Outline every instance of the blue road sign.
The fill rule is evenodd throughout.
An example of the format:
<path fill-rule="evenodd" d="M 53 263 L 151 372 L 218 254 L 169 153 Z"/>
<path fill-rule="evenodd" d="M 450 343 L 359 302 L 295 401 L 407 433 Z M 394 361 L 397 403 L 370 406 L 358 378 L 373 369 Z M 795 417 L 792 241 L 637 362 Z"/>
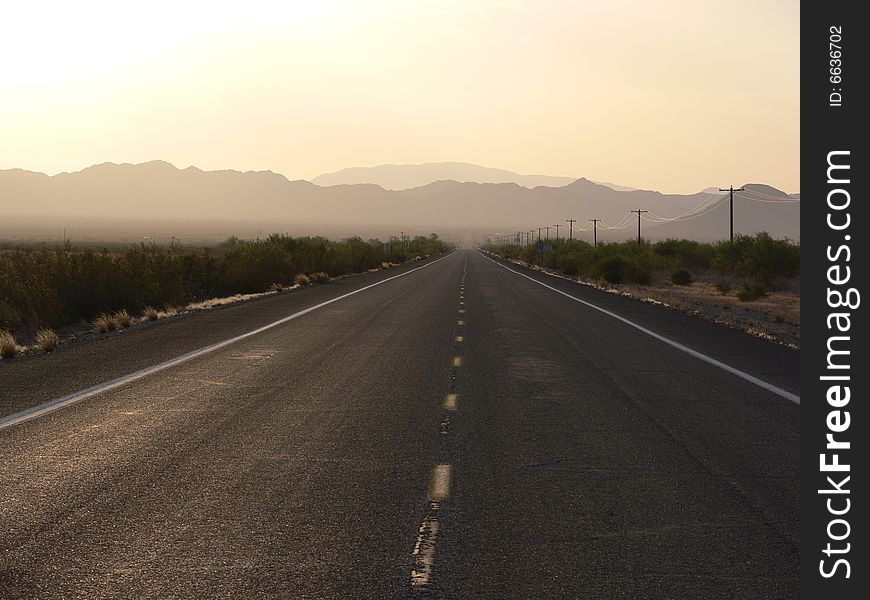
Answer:
<path fill-rule="evenodd" d="M 539 251 L 550 251 L 554 248 L 552 244 L 540 244 L 539 247 Z"/>

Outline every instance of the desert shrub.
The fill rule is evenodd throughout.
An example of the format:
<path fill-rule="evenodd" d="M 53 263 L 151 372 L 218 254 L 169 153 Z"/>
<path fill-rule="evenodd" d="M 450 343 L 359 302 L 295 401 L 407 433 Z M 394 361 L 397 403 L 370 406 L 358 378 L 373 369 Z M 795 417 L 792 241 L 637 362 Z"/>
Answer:
<path fill-rule="evenodd" d="M 388 262 L 382 262 L 380 266 L 381 269 L 387 269 L 391 267 L 391 264 Z"/>
<path fill-rule="evenodd" d="M 652 246 L 654 254 L 671 259 L 675 268 L 689 270 L 687 269 L 704 270 L 709 268 L 715 255 L 715 249 L 712 245 L 691 240 L 681 239 L 669 239 L 657 242 Z"/>
<path fill-rule="evenodd" d="M 142 314 L 143 318 L 149 321 L 156 321 L 159 317 L 159 311 L 151 306 L 146 306 L 143 310 Z"/>
<path fill-rule="evenodd" d="M 294 284 L 302 287 L 310 285 L 311 281 L 309 277 L 302 273 L 298 273 L 294 278 Z"/>
<path fill-rule="evenodd" d="M 564 274 L 571 277 L 577 277 L 580 273 L 580 269 L 579 262 L 575 256 L 568 256 L 561 259 L 558 263 L 558 269 Z"/>
<path fill-rule="evenodd" d="M 4 301 L 0 299 L 0 328 L 14 329 L 20 325 L 21 321 L 21 317 L 17 310 Z"/>
<path fill-rule="evenodd" d="M 94 319 L 92 324 L 93 328 L 96 333 L 105 333 L 117 329 L 117 325 L 112 315 L 106 313 L 102 313 Z"/>
<path fill-rule="evenodd" d="M 671 276 L 671 280 L 674 284 L 679 285 L 690 285 L 693 280 L 692 274 L 688 270 L 684 269 L 679 269 L 681 270 L 674 271 Z"/>
<path fill-rule="evenodd" d="M 248 293 L 266 290 L 274 281 L 288 281 L 296 269 L 290 255 L 278 243 L 267 241 L 264 242 L 247 242 L 236 244 L 223 255 L 221 260 L 222 276 L 222 290 L 226 293 Z"/>
<path fill-rule="evenodd" d="M 486 249 L 507 259 L 519 259 L 557 269 L 569 276 L 591 276 L 615 284 L 627 282 L 649 285 L 654 273 L 660 273 L 695 272 L 713 270 L 720 278 L 716 288 L 726 294 L 732 289 L 727 280 L 736 279 L 759 282 L 767 289 L 792 286 L 800 268 L 800 246 L 787 239 L 775 240 L 766 232 L 751 236 L 745 235 L 735 237 L 734 241 L 712 244 L 682 239 L 668 239 L 653 244 L 629 242 L 599 244 L 596 248 L 581 240 L 553 242 L 553 249 L 542 256 L 536 242 L 525 246 L 513 244 L 502 245 L 490 244 Z"/>
<path fill-rule="evenodd" d="M 324 272 L 320 271 L 309 275 L 311 282 L 316 283 L 323 283 L 328 282 L 330 278 L 328 274 Z"/>
<path fill-rule="evenodd" d="M 48 329 L 42 329 L 37 332 L 36 342 L 40 349 L 46 352 L 50 352 L 58 347 L 60 343 L 60 337 L 54 330 Z"/>
<path fill-rule="evenodd" d="M 722 278 L 717 278 L 714 282 L 714 286 L 720 293 L 724 295 L 729 293 L 732 289 L 732 284 L 728 279 Z"/>
<path fill-rule="evenodd" d="M 281 293 L 284 291 L 284 287 L 281 283 L 275 282 L 270 285 L 268 289 L 269 292 L 277 293 Z"/>
<path fill-rule="evenodd" d="M 590 244 L 580 241 L 575 241 L 569 244 L 561 244 L 554 246 L 553 251 L 547 253 L 552 260 L 550 261 L 555 268 L 569 276 L 585 276 L 591 274 L 592 267 L 596 260 L 596 253 Z M 540 262 L 540 253 L 535 246 L 528 262 Z"/>
<path fill-rule="evenodd" d="M 170 246 L 144 245 L 114 247 L 112 251 L 68 246 L 61 249 L 11 247 L 0 252 L 0 329 L 31 331 L 96 319 L 102 315 L 110 315 L 122 309 L 134 314 L 141 312 L 147 319 L 147 307 L 170 305 L 181 306 L 208 298 L 243 293 L 263 292 L 274 282 L 288 282 L 298 273 L 327 273 L 338 275 L 365 271 L 391 262 L 398 263 L 420 256 L 430 256 L 445 252 L 450 246 L 433 234 L 411 238 L 403 243 L 355 238 L 333 241 L 318 237 L 295 238 L 283 235 L 271 235 L 267 239 L 247 241 L 231 238 L 213 248 L 190 249 L 174 244 Z"/>
<path fill-rule="evenodd" d="M 712 263 L 713 269 L 720 274 L 728 274 L 753 280 L 769 286 L 779 279 L 792 279 L 800 273 L 800 246 L 788 240 L 776 240 L 767 233 L 763 232 L 754 236 L 742 235 L 735 236 L 734 241 L 720 243 L 716 248 L 716 253 Z"/>
<path fill-rule="evenodd" d="M 133 324 L 133 320 L 131 316 L 126 309 L 122 309 L 115 312 L 111 317 L 115 324 L 117 328 L 121 329 L 124 328 L 129 328 Z"/>
<path fill-rule="evenodd" d="M 740 301 L 746 302 L 756 300 L 767 295 L 768 291 L 763 282 L 752 280 L 754 281 L 744 281 L 736 293 L 736 295 Z"/>
<path fill-rule="evenodd" d="M 0 358 L 9 358 L 13 357 L 17 354 L 18 348 L 16 341 L 11 332 L 7 331 L 0 331 Z"/>
<path fill-rule="evenodd" d="M 651 269 L 647 261 L 635 258 L 637 259 L 627 261 L 624 271 L 625 277 L 628 281 L 642 285 L 650 285 L 652 277 Z"/>
<path fill-rule="evenodd" d="M 609 283 L 614 284 L 618 284 L 622 282 L 625 276 L 625 271 L 628 263 L 625 259 L 619 256 L 610 256 L 595 264 L 592 271 L 594 277 L 603 279 Z"/>

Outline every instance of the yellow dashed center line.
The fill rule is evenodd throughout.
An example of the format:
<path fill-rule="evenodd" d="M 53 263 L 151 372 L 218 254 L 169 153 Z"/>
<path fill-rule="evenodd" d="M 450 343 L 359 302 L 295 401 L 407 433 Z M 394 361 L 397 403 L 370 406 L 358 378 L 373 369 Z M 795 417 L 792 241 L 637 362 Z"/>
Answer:
<path fill-rule="evenodd" d="M 437 464 L 434 468 L 431 476 L 428 497 L 429 502 L 443 502 L 449 499 L 451 483 L 451 465 L 447 464 Z"/>
<path fill-rule="evenodd" d="M 456 411 L 458 408 L 458 394 L 454 393 L 449 393 L 446 397 L 444 403 L 444 409 L 451 411 Z"/>
<path fill-rule="evenodd" d="M 461 367 L 463 363 L 463 358 L 460 356 L 455 356 L 453 359 L 452 363 L 453 367 Z"/>

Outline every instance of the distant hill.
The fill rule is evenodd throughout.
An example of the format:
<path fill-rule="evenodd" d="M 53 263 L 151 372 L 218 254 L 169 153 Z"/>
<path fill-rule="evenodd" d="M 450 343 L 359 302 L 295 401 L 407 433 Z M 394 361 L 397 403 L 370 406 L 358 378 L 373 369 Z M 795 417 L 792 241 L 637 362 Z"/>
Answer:
<path fill-rule="evenodd" d="M 322 187 L 307 181 L 292 181 L 271 171 L 203 171 L 194 167 L 179 169 L 166 162 L 156 161 L 137 165 L 104 163 L 80 171 L 53 176 L 17 169 L 0 171 L 0 236 L 6 223 L 40 223 L 66 217 L 78 219 L 154 220 L 195 222 L 200 227 L 221 222 L 221 231 L 232 230 L 290 231 L 294 228 L 320 232 L 473 231 L 483 236 L 564 223 L 570 217 L 578 220 L 576 227 L 588 227 L 589 218 L 597 218 L 620 229 L 599 229 L 599 240 L 630 239 L 636 232 L 630 209 L 650 210 L 642 230 L 647 238 L 684 237 L 701 240 L 724 239 L 728 234 L 727 204 L 722 193 L 680 195 L 644 190 L 619 191 L 583 178 L 559 187 L 541 186 L 530 189 L 515 182 L 483 183 L 442 180 L 396 192 L 371 183 Z M 735 198 L 735 229 L 742 234 L 766 230 L 775 236 L 799 239 L 800 215 L 798 199 L 772 187 L 747 183 L 747 190 Z M 591 239 L 591 234 L 578 231 L 577 236 Z M 681 221 L 665 220 L 683 214 Z"/>
<path fill-rule="evenodd" d="M 541 186 L 560 187 L 571 183 L 576 178 L 539 175 L 522 175 L 511 171 L 460 162 L 440 162 L 433 163 L 394 165 L 390 164 L 371 167 L 353 167 L 315 177 L 312 182 L 320 186 L 325 186 L 370 183 L 389 190 L 401 190 L 423 186 L 441 180 L 451 180 L 459 182 L 492 183 L 514 183 L 527 188 Z"/>

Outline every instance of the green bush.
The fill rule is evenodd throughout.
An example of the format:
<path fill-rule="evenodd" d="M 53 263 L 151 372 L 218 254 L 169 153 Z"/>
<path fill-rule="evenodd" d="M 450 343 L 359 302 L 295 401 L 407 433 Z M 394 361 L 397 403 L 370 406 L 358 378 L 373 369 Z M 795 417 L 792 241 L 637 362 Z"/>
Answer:
<path fill-rule="evenodd" d="M 741 235 L 735 236 L 734 242 L 724 242 L 717 245 L 712 267 L 718 274 L 735 276 L 754 280 L 770 286 L 780 279 L 790 279 L 799 275 L 800 265 L 800 246 L 788 240 L 776 240 L 764 232 L 753 236 Z"/>
<path fill-rule="evenodd" d="M 602 260 L 595 265 L 592 271 L 594 277 L 603 279 L 609 283 L 614 284 L 622 283 L 625 276 L 625 272 L 628 262 L 620 256 L 611 256 Z"/>
<path fill-rule="evenodd" d="M 634 260 L 632 261 L 628 261 L 625 268 L 625 277 L 627 280 L 640 285 L 650 285 L 652 277 L 650 266 L 644 260 Z"/>
<path fill-rule="evenodd" d="M 736 295 L 740 301 L 746 302 L 756 300 L 766 296 L 768 292 L 767 287 L 761 281 L 744 281 L 736 294 Z"/>
<path fill-rule="evenodd" d="M 584 241 L 550 240 L 554 248 L 542 255 L 536 242 L 525 246 L 515 245 L 488 245 L 488 250 L 509 259 L 518 259 L 556 269 L 567 275 L 602 279 L 612 284 L 632 282 L 648 286 L 654 274 L 686 272 L 690 274 L 712 271 L 719 276 L 717 287 L 723 294 L 732 290 L 728 280 L 735 279 L 760 282 L 768 289 L 789 286 L 800 274 L 800 245 L 786 239 L 775 240 L 767 232 L 754 235 L 737 235 L 733 241 L 712 244 L 682 239 L 668 239 L 653 244 L 629 242 L 599 244 L 596 248 Z"/>
<path fill-rule="evenodd" d="M 675 267 L 685 269 L 705 270 L 709 268 L 715 255 L 715 249 L 713 245 L 685 239 L 669 239 L 653 244 L 653 250 L 656 255 L 668 258 L 673 260 Z"/>
<path fill-rule="evenodd" d="M 717 278 L 714 283 L 714 285 L 719 292 L 724 295 L 729 293 L 733 289 L 730 281 L 726 279 L 722 278 Z"/>
<path fill-rule="evenodd" d="M 100 315 L 104 315 L 96 329 L 105 330 L 119 325 L 111 317 L 121 311 L 137 315 L 148 307 L 174 305 L 178 306 L 216 296 L 260 292 L 270 288 L 274 282 L 288 282 L 298 273 L 314 273 L 315 280 L 377 268 L 383 262 L 399 263 L 416 257 L 441 254 L 450 248 L 435 234 L 413 237 L 404 243 L 350 238 L 341 241 L 273 235 L 263 240 L 247 241 L 231 238 L 216 247 L 205 249 L 187 249 L 175 244 L 169 246 L 141 245 L 96 251 L 90 248 L 11 248 L 0 251 L 0 328 L 11 330 L 23 329 L 35 333 L 38 329 L 94 320 Z"/>
<path fill-rule="evenodd" d="M 690 285 L 693 281 L 692 274 L 688 270 L 684 269 L 679 269 L 681 270 L 674 271 L 671 276 L 671 280 L 674 284 L 679 285 Z"/>

